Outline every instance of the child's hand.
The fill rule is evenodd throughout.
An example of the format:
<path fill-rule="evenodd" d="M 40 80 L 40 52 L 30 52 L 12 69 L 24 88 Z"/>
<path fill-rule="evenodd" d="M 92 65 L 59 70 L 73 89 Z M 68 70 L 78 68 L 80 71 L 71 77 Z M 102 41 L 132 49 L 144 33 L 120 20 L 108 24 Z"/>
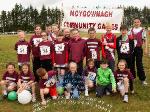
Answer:
<path fill-rule="evenodd" d="M 54 63 L 53 65 L 55 68 L 56 64 L 56 63 Z"/>
<path fill-rule="evenodd" d="M 113 91 L 111 92 L 116 93 L 116 88 L 111 90 Z"/>
<path fill-rule="evenodd" d="M 44 99 L 41 103 L 43 106 L 46 105 L 46 101 Z"/>

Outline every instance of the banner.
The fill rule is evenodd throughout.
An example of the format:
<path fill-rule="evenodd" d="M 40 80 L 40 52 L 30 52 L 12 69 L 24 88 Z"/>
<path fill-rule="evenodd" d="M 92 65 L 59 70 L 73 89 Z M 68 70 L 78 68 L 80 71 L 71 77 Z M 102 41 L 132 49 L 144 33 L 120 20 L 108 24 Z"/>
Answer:
<path fill-rule="evenodd" d="M 112 24 L 113 28 L 113 32 L 115 33 L 119 33 L 121 31 L 119 31 L 123 16 L 123 9 L 95 9 L 79 8 L 64 8 L 63 6 L 64 16 L 61 26 L 63 27 L 61 28 L 67 28 L 65 27 L 72 28 L 77 28 L 81 31 L 85 31 L 87 32 L 90 27 L 94 27 L 95 28 L 97 32 L 101 33 L 105 33 L 105 25 L 108 21 L 109 22 Z"/>

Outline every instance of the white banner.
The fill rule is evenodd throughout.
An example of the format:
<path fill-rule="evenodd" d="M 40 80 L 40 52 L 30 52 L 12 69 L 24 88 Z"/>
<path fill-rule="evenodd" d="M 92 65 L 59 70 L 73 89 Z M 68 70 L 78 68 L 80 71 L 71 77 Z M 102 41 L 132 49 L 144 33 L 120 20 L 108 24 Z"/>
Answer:
<path fill-rule="evenodd" d="M 67 28 L 65 27 L 72 28 L 77 28 L 81 31 L 87 31 L 90 27 L 94 27 L 95 28 L 97 32 L 101 33 L 105 33 L 105 24 L 108 22 L 112 23 L 113 27 L 113 31 L 114 33 L 118 33 L 121 31 L 119 31 L 123 16 L 123 9 L 90 9 L 84 8 L 86 9 L 80 8 L 64 8 L 63 6 L 64 16 L 61 26 L 62 24 L 62 28 Z"/>

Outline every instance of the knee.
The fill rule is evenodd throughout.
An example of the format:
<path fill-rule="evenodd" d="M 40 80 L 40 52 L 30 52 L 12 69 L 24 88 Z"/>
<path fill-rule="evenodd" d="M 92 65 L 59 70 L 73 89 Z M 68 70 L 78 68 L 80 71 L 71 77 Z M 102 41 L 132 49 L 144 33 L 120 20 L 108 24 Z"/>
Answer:
<path fill-rule="evenodd" d="M 88 81 L 88 86 L 89 88 L 93 88 L 94 86 L 93 81 L 88 80 L 90 81 Z"/>
<path fill-rule="evenodd" d="M 48 94 L 49 93 L 49 89 L 47 88 L 46 87 L 43 91 L 44 94 Z"/>
<path fill-rule="evenodd" d="M 6 83 L 3 79 L 0 83 L 1 86 L 6 85 Z"/>
<path fill-rule="evenodd" d="M 124 84 L 129 84 L 129 80 L 126 76 L 123 80 L 124 82 Z"/>

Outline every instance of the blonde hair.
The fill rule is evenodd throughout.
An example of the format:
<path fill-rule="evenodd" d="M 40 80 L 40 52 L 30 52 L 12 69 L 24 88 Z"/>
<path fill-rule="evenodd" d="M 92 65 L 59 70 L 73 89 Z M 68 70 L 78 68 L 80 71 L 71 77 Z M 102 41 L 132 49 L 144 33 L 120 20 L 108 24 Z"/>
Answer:
<path fill-rule="evenodd" d="M 106 22 L 105 25 L 105 27 L 112 27 L 112 23 L 110 22 Z"/>
<path fill-rule="evenodd" d="M 73 62 L 70 62 L 69 65 L 69 69 L 71 66 L 75 66 L 77 69 L 77 63 Z"/>

